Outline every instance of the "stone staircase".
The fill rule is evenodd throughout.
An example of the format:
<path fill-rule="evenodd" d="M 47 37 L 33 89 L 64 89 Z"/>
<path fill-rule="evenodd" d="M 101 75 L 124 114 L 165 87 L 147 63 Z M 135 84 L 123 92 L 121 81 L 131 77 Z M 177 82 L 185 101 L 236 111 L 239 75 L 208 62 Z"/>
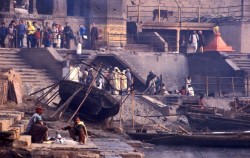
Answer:
<path fill-rule="evenodd" d="M 93 54 L 95 54 L 94 51 L 90 50 L 82 50 L 82 54 L 76 54 L 76 50 L 60 49 L 55 50 L 58 52 L 61 57 L 63 57 L 63 59 L 67 60 L 67 57 L 70 57 L 77 60 L 81 60 L 83 62 L 87 62 L 91 60 L 93 58 L 94 58 L 95 55 Z"/>
<path fill-rule="evenodd" d="M 236 53 L 228 53 L 228 55 L 229 59 L 235 63 L 240 69 L 246 71 L 244 72 L 250 73 L 250 54 Z"/>
<path fill-rule="evenodd" d="M 16 146 L 29 147 L 31 144 L 31 136 L 27 135 L 22 135 L 22 134 L 25 130 L 28 123 L 27 121 L 23 121 L 22 119 L 24 118 L 24 112 L 20 112 L 15 110 L 1 110 L 0 113 L 0 145 L 3 146 Z"/>
<path fill-rule="evenodd" d="M 24 85 L 31 85 L 40 87 L 45 87 L 52 84 L 56 82 L 52 75 L 51 75 L 44 69 L 38 69 L 32 68 L 32 66 L 28 63 L 20 56 L 19 51 L 18 49 L 11 49 L 5 48 L 7 49 L 1 48 L 0 49 L 0 73 L 2 73 L 7 72 L 10 67 L 12 67 L 16 72 L 20 73 L 22 80 Z"/>

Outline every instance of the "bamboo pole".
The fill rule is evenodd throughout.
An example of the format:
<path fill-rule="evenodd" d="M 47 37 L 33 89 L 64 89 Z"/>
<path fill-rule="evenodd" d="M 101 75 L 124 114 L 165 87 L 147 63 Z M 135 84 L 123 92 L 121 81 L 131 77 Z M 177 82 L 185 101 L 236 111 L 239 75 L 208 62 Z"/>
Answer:
<path fill-rule="evenodd" d="M 92 89 L 92 87 L 94 84 L 98 75 L 99 70 L 100 72 L 101 65 L 100 65 L 97 72 L 89 86 L 85 94 L 85 96 L 81 103 L 79 104 L 77 109 L 68 121 L 69 124 L 71 121 L 80 109 L 87 98 Z"/>
<path fill-rule="evenodd" d="M 78 87 L 80 88 L 76 90 L 72 96 L 68 98 L 66 102 L 64 102 L 64 104 L 59 107 L 50 117 L 51 118 L 55 117 L 57 115 L 66 108 L 68 107 L 68 106 L 76 95 L 85 87 L 81 86 L 83 87 Z"/>
<path fill-rule="evenodd" d="M 221 97 L 221 91 L 220 82 L 220 78 L 221 77 L 217 76 L 217 83 L 218 89 L 219 97 Z"/>
<path fill-rule="evenodd" d="M 202 22 L 200 20 L 201 15 L 200 12 L 200 6 L 198 6 L 198 23 Z"/>
<path fill-rule="evenodd" d="M 249 76 L 247 76 L 247 97 L 249 97 Z"/>
<path fill-rule="evenodd" d="M 137 7 L 137 14 L 138 18 L 137 16 L 137 22 L 140 22 L 140 4 L 138 4 Z"/>
<path fill-rule="evenodd" d="M 135 125 L 134 116 L 134 94 L 135 96 L 134 92 L 133 87 L 131 87 L 132 97 L 131 96 L 132 104 L 132 122 L 133 130 Z M 133 86 L 133 82 L 134 82 L 132 78 L 132 84 Z"/>
<path fill-rule="evenodd" d="M 206 96 L 208 96 L 208 76 L 206 74 L 205 79 L 206 91 Z"/>
<path fill-rule="evenodd" d="M 235 88 L 234 81 L 234 77 L 232 77 L 232 86 L 233 96 L 235 96 Z"/>
<path fill-rule="evenodd" d="M 181 9 L 178 5 L 178 21 L 180 24 L 181 20 Z"/>
<path fill-rule="evenodd" d="M 119 123 L 121 130 L 122 128 L 122 118 L 123 106 L 121 105 L 120 110 L 120 114 Z M 123 96 L 121 92 L 121 102 L 123 102 Z"/>
<path fill-rule="evenodd" d="M 161 21 L 160 16 L 161 15 L 160 12 L 160 5 L 158 5 L 158 22 L 160 22 Z"/>

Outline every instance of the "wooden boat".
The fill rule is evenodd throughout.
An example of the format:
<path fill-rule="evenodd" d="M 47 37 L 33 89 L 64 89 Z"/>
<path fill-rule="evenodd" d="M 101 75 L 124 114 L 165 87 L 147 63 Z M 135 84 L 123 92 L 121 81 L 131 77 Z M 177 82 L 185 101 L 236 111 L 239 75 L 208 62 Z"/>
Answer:
<path fill-rule="evenodd" d="M 226 147 L 250 147 L 250 131 L 247 131 L 243 132 L 221 132 L 199 133 L 186 134 L 180 133 L 145 133 L 127 132 L 127 133 L 131 138 L 149 143 L 151 143 L 159 145 L 164 145 L 191 146 L 195 146 Z"/>
<path fill-rule="evenodd" d="M 190 127 L 194 130 L 202 130 L 221 131 L 231 131 L 246 130 L 250 130 L 250 121 L 241 119 L 227 117 L 222 115 L 209 114 L 193 113 L 186 113 L 185 116 L 187 117 Z"/>
<path fill-rule="evenodd" d="M 94 121 L 100 121 L 110 117 L 114 116 L 119 112 L 120 106 L 120 101 L 115 98 L 110 94 L 106 92 L 105 91 L 93 86 L 91 91 L 82 106 L 79 111 L 86 119 Z M 64 80 L 60 82 L 59 87 L 59 94 L 61 98 L 61 100 L 59 104 L 61 105 L 67 101 L 80 87 L 84 86 L 84 85 L 78 82 L 76 82 L 68 80 Z M 88 87 L 84 87 L 73 99 L 69 105 L 70 109 L 76 110 L 80 104 L 83 100 L 87 91 Z"/>

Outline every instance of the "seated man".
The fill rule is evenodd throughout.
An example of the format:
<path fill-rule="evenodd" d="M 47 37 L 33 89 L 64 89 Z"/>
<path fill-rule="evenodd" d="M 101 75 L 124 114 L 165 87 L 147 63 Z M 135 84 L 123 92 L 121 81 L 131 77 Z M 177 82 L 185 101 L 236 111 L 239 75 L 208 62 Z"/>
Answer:
<path fill-rule="evenodd" d="M 25 133 L 31 135 L 32 143 L 42 143 L 43 141 L 47 141 L 48 131 L 48 127 L 44 125 L 42 119 L 41 115 L 43 112 L 43 110 L 41 106 L 38 106 L 36 109 L 36 113 L 34 114 L 33 115 L 30 119 Z"/>
<path fill-rule="evenodd" d="M 78 136 L 78 140 L 79 144 L 86 144 L 87 138 L 88 136 L 86 127 L 83 122 L 84 121 L 81 121 L 79 117 L 75 117 L 74 119 L 74 123 L 73 126 L 70 125 L 63 128 L 61 129 L 64 130 L 68 130 L 71 138 L 76 141 Z"/>

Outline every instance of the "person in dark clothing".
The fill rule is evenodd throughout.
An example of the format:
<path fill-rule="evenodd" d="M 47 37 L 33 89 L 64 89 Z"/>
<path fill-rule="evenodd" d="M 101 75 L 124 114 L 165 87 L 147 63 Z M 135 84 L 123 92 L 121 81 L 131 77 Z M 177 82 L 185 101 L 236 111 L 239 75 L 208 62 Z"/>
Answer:
<path fill-rule="evenodd" d="M 12 20 L 10 24 L 13 25 L 13 36 L 14 34 L 13 38 L 13 42 L 14 48 L 17 48 L 17 28 L 16 21 L 14 20 Z"/>
<path fill-rule="evenodd" d="M 91 31 L 91 48 L 92 50 L 96 50 L 97 49 L 98 41 L 98 37 L 99 37 L 98 33 L 98 29 L 94 23 L 91 25 L 93 25 Z"/>
<path fill-rule="evenodd" d="M 131 72 L 129 68 L 127 68 L 125 74 L 127 78 L 127 82 L 128 92 L 130 91 L 132 87 L 131 88 L 132 84 L 132 77 Z"/>
<path fill-rule="evenodd" d="M 198 50 L 201 54 L 202 53 L 204 52 L 205 40 L 204 36 L 201 30 L 200 32 L 199 30 L 198 34 L 199 38 L 198 45 Z"/>
<path fill-rule="evenodd" d="M 151 71 L 150 71 L 147 77 L 146 84 L 146 88 L 144 89 L 147 89 L 150 85 L 149 86 L 150 81 L 156 77 L 156 75 Z"/>
<path fill-rule="evenodd" d="M 36 109 L 36 111 L 30 119 L 26 129 L 25 134 L 27 134 L 31 135 L 32 144 L 33 143 L 43 143 L 43 141 L 47 141 L 48 133 L 48 127 L 43 123 L 42 116 L 41 116 L 43 112 L 42 106 L 38 106 Z"/>
<path fill-rule="evenodd" d="M 17 47 L 19 48 L 23 48 L 23 42 L 24 36 L 26 32 L 26 29 L 25 24 L 24 26 L 22 19 L 21 21 L 20 19 L 19 24 L 17 27 Z"/>
<path fill-rule="evenodd" d="M 5 48 L 5 40 L 8 33 L 8 28 L 6 27 L 4 22 L 1 23 L 0 32 L 0 46 L 3 48 Z"/>
<path fill-rule="evenodd" d="M 82 122 L 79 117 L 75 117 L 74 119 L 74 123 L 73 125 L 69 125 L 61 129 L 64 130 L 68 130 L 70 136 L 73 140 L 77 141 L 77 139 L 80 144 L 86 144 L 87 139 L 88 135 L 87 133 L 87 129 L 84 123 L 83 124 L 83 120 Z"/>
<path fill-rule="evenodd" d="M 66 43 L 65 47 L 68 49 L 70 49 L 70 40 L 73 39 L 73 32 L 71 28 L 72 27 L 70 27 L 68 22 L 66 22 L 66 26 L 65 26 L 63 31 L 64 37 L 64 39 Z"/>
<path fill-rule="evenodd" d="M 179 49 L 180 53 L 186 54 L 187 52 L 187 43 L 185 35 L 181 36 L 181 38 L 179 44 Z"/>

